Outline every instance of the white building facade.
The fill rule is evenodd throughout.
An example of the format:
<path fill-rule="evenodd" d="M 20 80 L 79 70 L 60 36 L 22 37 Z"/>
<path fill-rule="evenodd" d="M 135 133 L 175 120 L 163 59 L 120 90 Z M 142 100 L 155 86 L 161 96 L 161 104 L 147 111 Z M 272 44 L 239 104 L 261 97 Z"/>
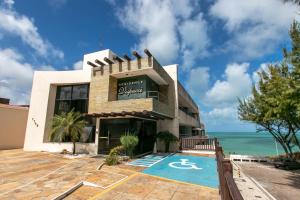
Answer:
<path fill-rule="evenodd" d="M 153 150 L 155 139 L 155 134 L 160 131 L 169 131 L 179 138 L 199 134 L 201 128 L 199 110 L 196 104 L 178 80 L 178 65 L 161 66 L 148 50 L 144 50 L 147 56 L 143 57 L 136 52 L 132 53 L 136 59 L 131 59 L 128 55 L 121 58 L 110 50 L 104 50 L 84 55 L 82 70 L 58 71 L 36 71 L 34 74 L 24 147 L 28 151 L 41 151 L 60 152 L 65 149 L 71 151 L 73 146 L 68 140 L 61 142 L 50 140 L 51 121 L 54 115 L 74 109 L 85 115 L 88 124 L 82 137 L 76 146 L 76 151 L 93 154 L 104 153 L 119 144 L 119 139 L 122 134 L 130 132 L 139 136 L 138 154 Z M 178 145 L 174 144 L 172 149 L 177 151 Z M 158 150 L 162 150 L 162 145 L 158 144 Z"/>

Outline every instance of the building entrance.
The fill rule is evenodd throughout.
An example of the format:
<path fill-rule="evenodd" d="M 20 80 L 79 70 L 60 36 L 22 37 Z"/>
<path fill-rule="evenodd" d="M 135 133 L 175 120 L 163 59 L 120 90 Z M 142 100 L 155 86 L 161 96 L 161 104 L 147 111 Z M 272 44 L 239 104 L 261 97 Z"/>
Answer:
<path fill-rule="evenodd" d="M 137 154 L 148 152 L 153 150 L 155 140 L 156 130 L 156 121 L 142 119 L 136 118 L 118 118 L 116 119 L 101 119 L 100 122 L 99 143 L 98 146 L 98 153 L 103 153 L 107 154 L 113 148 L 119 145 L 121 145 L 120 140 L 120 136 L 130 133 L 138 136 L 139 142 L 134 152 Z"/>

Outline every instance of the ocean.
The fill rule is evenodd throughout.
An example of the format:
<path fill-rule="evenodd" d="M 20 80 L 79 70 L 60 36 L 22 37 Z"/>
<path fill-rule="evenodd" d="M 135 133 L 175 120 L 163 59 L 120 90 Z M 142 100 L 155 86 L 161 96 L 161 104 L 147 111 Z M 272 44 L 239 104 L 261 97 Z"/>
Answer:
<path fill-rule="evenodd" d="M 250 132 L 208 132 L 209 137 L 218 137 L 219 141 L 223 148 L 223 150 L 226 155 L 231 154 L 253 155 L 260 156 L 270 156 L 277 155 L 276 144 L 274 138 L 268 133 L 262 132 L 264 133 Z M 284 153 L 284 151 L 278 142 L 277 144 L 278 154 Z"/>

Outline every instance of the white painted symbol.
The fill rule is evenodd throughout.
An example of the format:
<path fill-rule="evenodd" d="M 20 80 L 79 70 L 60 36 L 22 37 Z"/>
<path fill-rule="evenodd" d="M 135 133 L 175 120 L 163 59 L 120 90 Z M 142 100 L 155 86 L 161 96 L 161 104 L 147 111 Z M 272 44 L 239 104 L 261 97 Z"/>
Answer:
<path fill-rule="evenodd" d="M 181 169 L 192 169 L 201 170 L 202 168 L 197 167 L 196 164 L 197 163 L 189 162 L 188 159 L 181 159 L 180 158 L 181 162 L 175 162 L 169 163 L 169 166 L 174 168 Z"/>

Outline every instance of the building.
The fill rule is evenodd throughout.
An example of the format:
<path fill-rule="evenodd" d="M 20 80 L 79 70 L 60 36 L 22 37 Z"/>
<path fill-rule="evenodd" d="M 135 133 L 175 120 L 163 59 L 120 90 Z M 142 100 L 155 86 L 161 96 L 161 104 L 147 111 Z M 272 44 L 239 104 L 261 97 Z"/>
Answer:
<path fill-rule="evenodd" d="M 196 104 L 178 80 L 178 65 L 161 66 L 148 50 L 145 50 L 145 58 L 133 51 L 134 60 L 126 55 L 122 58 L 118 56 L 110 50 L 104 50 L 83 56 L 83 70 L 61 71 L 36 71 L 34 74 L 30 106 L 24 149 L 28 150 L 61 151 L 66 148 L 69 152 L 72 148 L 71 142 L 66 141 L 61 143 L 49 141 L 49 131 L 51 127 L 51 118 L 56 114 L 69 111 L 73 108 L 77 111 L 83 112 L 89 124 L 86 128 L 81 140 L 76 146 L 76 151 L 94 154 L 105 152 L 119 143 L 120 135 L 129 132 L 137 134 L 139 138 L 138 152 L 152 151 L 156 132 L 168 130 L 178 137 L 190 136 L 199 134 L 201 128 L 198 108 Z M 158 144 L 158 149 L 162 148 L 162 144 Z M 179 146 L 173 145 L 173 151 Z"/>
<path fill-rule="evenodd" d="M 0 130 L 0 150 L 23 148 L 24 143 L 25 133 L 28 115 L 28 107 L 25 106 L 9 105 L 9 99 L 1 98 L 0 99 L 0 125 L 1 123 Z"/>

